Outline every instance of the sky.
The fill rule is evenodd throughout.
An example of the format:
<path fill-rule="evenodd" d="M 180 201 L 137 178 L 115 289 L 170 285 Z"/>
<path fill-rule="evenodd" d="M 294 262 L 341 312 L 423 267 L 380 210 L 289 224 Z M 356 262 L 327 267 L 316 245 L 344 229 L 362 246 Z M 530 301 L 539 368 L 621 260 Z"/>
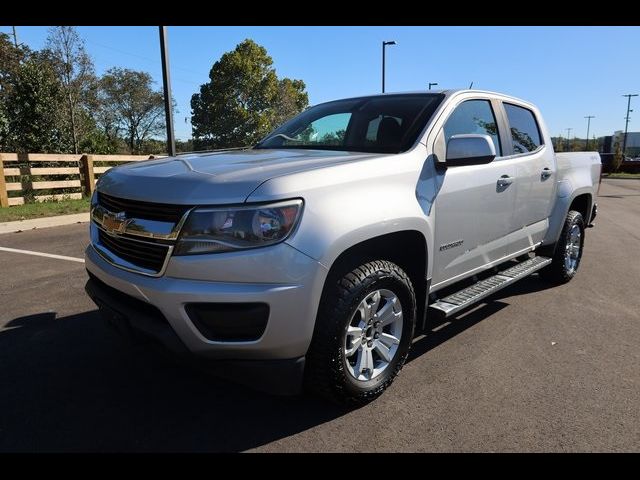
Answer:
<path fill-rule="evenodd" d="M 386 92 L 426 90 L 428 82 L 438 82 L 437 88 L 468 88 L 472 81 L 475 88 L 509 94 L 532 102 L 540 108 L 552 136 L 567 135 L 567 128 L 572 128 L 571 136 L 586 137 L 587 116 L 592 114 L 590 137 L 608 135 L 624 129 L 627 101 L 623 94 L 640 92 L 640 27 L 318 27 L 190 27 L 167 27 L 172 88 L 178 111 L 174 113 L 176 138 L 184 140 L 191 136 L 190 99 L 208 79 L 209 70 L 224 52 L 232 50 L 245 38 L 250 38 L 266 48 L 273 59 L 278 76 L 305 80 L 311 105 L 340 98 L 377 93 L 381 91 L 381 41 L 395 40 L 398 45 L 386 47 Z M 159 89 L 162 84 L 158 28 L 150 26 L 77 27 L 99 75 L 114 66 L 147 71 L 152 75 Z M 17 26 L 18 41 L 38 50 L 45 45 L 48 26 Z M 640 115 L 632 113 L 628 131 L 640 131 Z M 640 112 L 640 97 L 632 99 L 632 108 Z M 11 33 L 11 26 L 0 27 L 0 32 Z"/>

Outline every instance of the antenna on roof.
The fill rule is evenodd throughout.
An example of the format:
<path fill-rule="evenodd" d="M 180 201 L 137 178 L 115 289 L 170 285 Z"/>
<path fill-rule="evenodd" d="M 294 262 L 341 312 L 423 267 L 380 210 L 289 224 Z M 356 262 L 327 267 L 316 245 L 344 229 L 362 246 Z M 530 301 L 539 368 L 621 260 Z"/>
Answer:
<path fill-rule="evenodd" d="M 475 82 L 472 81 L 469 86 L 469 90 L 470 89 L 473 87 L 473 83 Z"/>

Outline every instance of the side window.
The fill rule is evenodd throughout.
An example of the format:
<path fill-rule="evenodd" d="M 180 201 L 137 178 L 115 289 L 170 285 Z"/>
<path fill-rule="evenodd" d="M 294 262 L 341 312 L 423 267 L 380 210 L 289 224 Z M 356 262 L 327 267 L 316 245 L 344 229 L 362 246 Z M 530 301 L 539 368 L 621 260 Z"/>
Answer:
<path fill-rule="evenodd" d="M 495 146 L 497 156 L 501 156 L 502 152 L 496 120 L 489 100 L 468 100 L 459 105 L 447 120 L 444 126 L 445 142 L 448 142 L 451 136 L 459 134 L 485 134 L 491 137 Z"/>
<path fill-rule="evenodd" d="M 540 132 L 533 112 L 525 108 L 510 104 L 504 102 L 504 106 L 511 132 L 514 153 L 518 154 L 530 152 L 536 150 L 542 143 Z"/>

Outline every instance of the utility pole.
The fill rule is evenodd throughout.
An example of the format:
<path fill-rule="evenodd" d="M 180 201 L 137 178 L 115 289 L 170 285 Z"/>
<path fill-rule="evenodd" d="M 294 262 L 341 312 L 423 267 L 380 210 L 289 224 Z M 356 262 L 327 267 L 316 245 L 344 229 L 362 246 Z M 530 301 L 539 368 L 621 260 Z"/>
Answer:
<path fill-rule="evenodd" d="M 16 27 L 14 26 L 12 26 L 13 35 L 14 39 L 14 44 L 16 48 L 18 47 L 18 43 L 17 36 Z"/>
<path fill-rule="evenodd" d="M 436 82 L 429 82 L 428 85 L 428 90 L 432 90 L 431 89 L 432 86 L 436 86 L 439 84 Z"/>
<path fill-rule="evenodd" d="M 627 133 L 629 120 L 630 106 L 631 97 L 634 97 L 639 95 L 637 94 L 626 94 L 622 96 L 628 98 L 627 112 L 626 116 L 625 129 L 623 141 L 622 151 L 623 159 L 625 158 L 626 153 Z"/>
<path fill-rule="evenodd" d="M 587 119 L 588 119 L 587 133 L 586 136 L 586 145 L 585 150 L 588 151 L 589 143 L 589 136 L 590 126 L 590 122 L 592 118 L 595 118 L 595 116 L 590 115 L 588 116 L 583 117 Z"/>
<path fill-rule="evenodd" d="M 573 128 L 569 128 L 565 129 L 567 130 L 567 151 L 570 151 L 570 133 Z"/>
<path fill-rule="evenodd" d="M 166 42 L 167 44 L 167 34 L 165 26 L 160 26 L 159 30 L 162 65 L 163 87 L 165 106 L 166 127 L 167 135 L 167 148 L 169 156 L 175 156 L 176 152 L 173 123 L 172 102 L 170 78 L 169 65 L 169 57 Z"/>

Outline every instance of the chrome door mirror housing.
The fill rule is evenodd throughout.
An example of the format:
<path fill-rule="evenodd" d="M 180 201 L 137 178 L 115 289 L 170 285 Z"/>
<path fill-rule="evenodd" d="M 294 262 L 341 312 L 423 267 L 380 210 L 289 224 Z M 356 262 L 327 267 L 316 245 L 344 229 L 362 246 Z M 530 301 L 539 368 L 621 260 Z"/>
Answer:
<path fill-rule="evenodd" d="M 485 134 L 459 134 L 453 136 L 448 140 L 446 150 L 446 164 L 448 167 L 472 165 L 485 164 L 490 163 L 496 156 L 496 152 L 494 144 L 490 136 Z"/>

